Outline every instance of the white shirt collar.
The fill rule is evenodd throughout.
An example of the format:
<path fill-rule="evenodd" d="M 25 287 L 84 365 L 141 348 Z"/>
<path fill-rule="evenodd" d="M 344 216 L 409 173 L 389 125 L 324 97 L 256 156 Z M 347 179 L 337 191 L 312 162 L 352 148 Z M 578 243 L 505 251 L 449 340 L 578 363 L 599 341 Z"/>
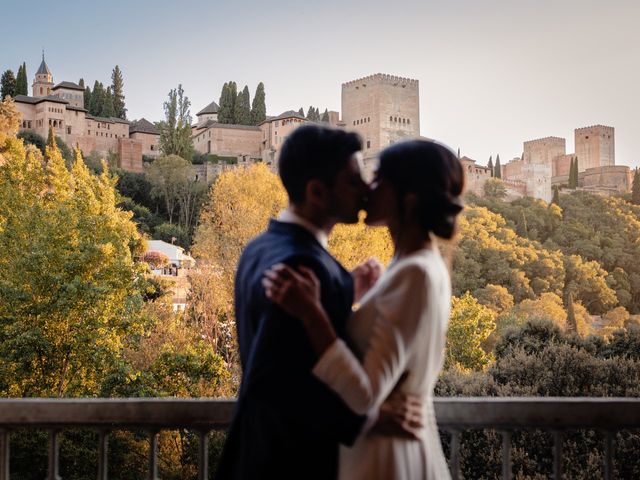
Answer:
<path fill-rule="evenodd" d="M 285 223 L 295 224 L 302 227 L 314 235 L 318 242 L 326 249 L 328 245 L 328 241 L 327 234 L 323 230 L 294 212 L 289 207 L 280 213 L 278 220 Z"/>

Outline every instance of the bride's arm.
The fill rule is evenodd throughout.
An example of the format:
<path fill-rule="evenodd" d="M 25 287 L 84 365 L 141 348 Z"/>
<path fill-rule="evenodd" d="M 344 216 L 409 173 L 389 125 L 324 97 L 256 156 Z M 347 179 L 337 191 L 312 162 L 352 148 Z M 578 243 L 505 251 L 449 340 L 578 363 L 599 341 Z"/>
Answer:
<path fill-rule="evenodd" d="M 425 271 L 417 266 L 409 265 L 401 270 L 396 272 L 385 288 L 376 295 L 375 318 L 369 319 L 373 322 L 371 336 L 362 361 L 358 360 L 344 342 L 337 337 L 325 312 L 313 299 L 319 292 L 319 286 L 308 272 L 287 271 L 272 290 L 267 287 L 267 291 L 273 300 L 302 321 L 319 358 L 314 368 L 314 374 L 336 392 L 354 412 L 363 414 L 378 408 L 393 389 L 406 368 L 408 355 L 415 337 L 416 331 L 427 304 L 427 276 Z"/>

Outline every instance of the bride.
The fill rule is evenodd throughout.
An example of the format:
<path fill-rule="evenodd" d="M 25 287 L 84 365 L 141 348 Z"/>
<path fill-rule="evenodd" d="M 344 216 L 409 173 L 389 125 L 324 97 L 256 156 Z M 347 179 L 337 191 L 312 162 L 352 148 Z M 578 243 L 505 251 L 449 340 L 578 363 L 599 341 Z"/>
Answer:
<path fill-rule="evenodd" d="M 433 410 L 432 392 L 443 363 L 445 340 L 451 304 L 451 292 L 449 270 L 439 252 L 435 238 L 451 239 L 455 232 L 457 215 L 462 211 L 461 195 L 464 185 L 464 172 L 455 154 L 443 145 L 428 140 L 414 140 L 393 145 L 381 152 L 379 166 L 372 184 L 366 220 L 367 225 L 387 225 L 394 243 L 394 258 L 385 273 L 361 301 L 360 307 L 349 320 L 347 330 L 351 349 L 337 336 L 320 302 L 320 285 L 312 271 L 303 267 L 296 270 L 279 263 L 266 272 L 263 282 L 268 297 L 291 315 L 301 320 L 318 356 L 313 373 L 343 398 L 353 411 L 372 417 L 402 377 L 398 387 L 402 392 L 423 398 L 423 425 L 417 432 L 418 440 L 378 435 L 374 432 L 362 433 L 351 448 L 341 446 L 339 475 L 340 479 L 449 479 L 450 475 L 442 449 Z"/>

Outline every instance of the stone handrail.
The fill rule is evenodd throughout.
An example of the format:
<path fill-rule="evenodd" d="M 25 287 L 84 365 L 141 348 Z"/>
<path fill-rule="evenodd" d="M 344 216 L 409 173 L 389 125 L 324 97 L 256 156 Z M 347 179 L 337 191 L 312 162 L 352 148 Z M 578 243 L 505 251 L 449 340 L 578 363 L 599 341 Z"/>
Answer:
<path fill-rule="evenodd" d="M 34 399 L 0 399 L 0 480 L 9 479 L 9 437 L 12 428 L 44 428 L 49 430 L 49 464 L 47 480 L 59 480 L 58 441 L 59 432 L 66 428 L 92 428 L 100 431 L 97 479 L 107 480 L 107 456 L 108 434 L 110 430 L 144 429 L 148 432 L 150 445 L 148 479 L 157 480 L 157 434 L 161 429 L 187 428 L 199 433 L 199 479 L 208 479 L 208 434 L 211 430 L 225 428 L 230 423 L 235 405 L 235 399 L 128 398 L 124 399 L 60 399 L 38 398 Z M 502 464 L 503 478 L 511 479 L 511 431 L 526 429 L 539 429 L 553 432 L 555 441 L 554 452 L 554 478 L 562 478 L 562 455 L 563 431 L 573 429 L 594 429 L 605 433 L 605 451 L 604 468 L 605 478 L 612 479 L 613 465 L 613 436 L 617 430 L 640 427 L 640 399 L 628 398 L 485 397 L 437 397 L 434 401 L 436 415 L 439 427 L 451 433 L 451 469 L 454 480 L 460 478 L 460 431 L 467 429 L 496 429 L 502 433 Z"/>

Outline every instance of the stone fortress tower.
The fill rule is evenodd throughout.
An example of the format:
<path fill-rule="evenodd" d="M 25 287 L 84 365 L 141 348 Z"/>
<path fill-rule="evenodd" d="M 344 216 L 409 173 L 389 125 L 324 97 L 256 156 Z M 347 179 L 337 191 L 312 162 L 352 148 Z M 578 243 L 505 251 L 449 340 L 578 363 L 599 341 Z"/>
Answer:
<path fill-rule="evenodd" d="M 586 127 L 575 129 L 574 133 L 575 137 L 575 153 L 579 160 L 579 170 L 582 171 L 592 168 L 612 166 L 615 165 L 614 134 L 614 128 L 600 125 Z"/>
<path fill-rule="evenodd" d="M 370 173 L 376 156 L 380 150 L 402 139 L 420 137 L 419 98 L 419 84 L 418 80 L 378 73 L 370 76 L 347 82 L 342 84 L 341 104 L 342 122 L 345 128 L 359 133 L 363 139 L 364 146 L 365 172 Z"/>
<path fill-rule="evenodd" d="M 42 57 L 42 61 L 36 74 L 32 86 L 33 97 L 45 97 L 51 95 L 51 90 L 54 86 L 52 74 L 47 65 L 45 61 L 44 54 L 43 50 Z"/>
<path fill-rule="evenodd" d="M 504 179 L 526 183 L 526 195 L 547 200 L 552 197 L 552 186 L 562 187 L 568 185 L 571 162 L 577 158 L 578 164 L 578 188 L 608 195 L 627 191 L 631 188 L 632 172 L 628 166 L 615 165 L 614 128 L 600 125 L 574 129 L 574 153 L 566 153 L 566 140 L 558 137 L 549 137 L 524 142 L 523 158 L 516 158 L 502 167 L 502 175 Z"/>

